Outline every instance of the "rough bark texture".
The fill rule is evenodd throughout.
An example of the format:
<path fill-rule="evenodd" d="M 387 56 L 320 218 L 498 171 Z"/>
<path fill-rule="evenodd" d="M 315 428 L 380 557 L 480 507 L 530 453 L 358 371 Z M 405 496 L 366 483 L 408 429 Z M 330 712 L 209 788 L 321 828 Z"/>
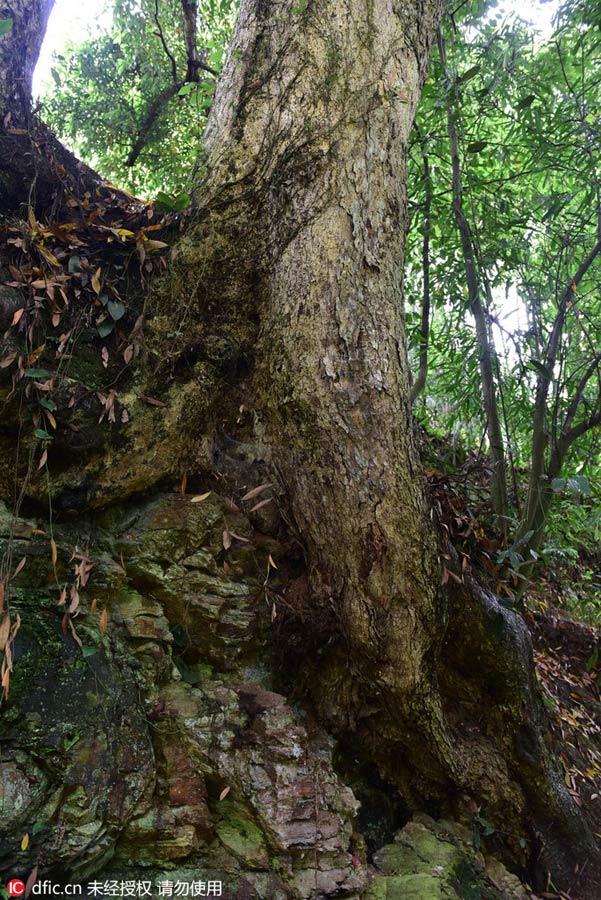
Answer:
<path fill-rule="evenodd" d="M 209 179 L 199 203 L 214 211 L 191 240 L 205 248 L 218 218 L 220 241 L 236 239 L 237 277 L 219 281 L 220 300 L 232 295 L 238 317 L 245 307 L 259 317 L 255 369 L 248 390 L 257 419 L 256 432 L 284 487 L 295 524 L 306 545 L 314 602 L 334 607 L 355 661 L 356 679 L 335 661 L 319 701 L 323 713 L 349 728 L 358 712 L 357 685 L 369 677 L 385 705 L 396 708 L 400 722 L 417 724 L 436 769 L 454 766 L 454 752 L 444 727 L 431 670 L 445 615 L 437 587 L 438 571 L 435 542 L 428 524 L 417 456 L 412 440 L 401 292 L 405 224 L 405 149 L 438 11 L 437 4 L 401 10 L 384 0 L 363 6 L 343 1 L 328 6 L 256 3 L 243 7 L 207 133 Z"/>
<path fill-rule="evenodd" d="M 46 30 L 47 22 L 55 0 L 10 0 L 10 2 L 0 2 L 0 19 L 12 19 L 12 27 L 0 40 L 0 51 L 2 55 L 2 63 L 0 67 L 0 112 L 3 118 L 10 113 L 12 128 L 27 127 L 33 74 L 39 55 Z"/>

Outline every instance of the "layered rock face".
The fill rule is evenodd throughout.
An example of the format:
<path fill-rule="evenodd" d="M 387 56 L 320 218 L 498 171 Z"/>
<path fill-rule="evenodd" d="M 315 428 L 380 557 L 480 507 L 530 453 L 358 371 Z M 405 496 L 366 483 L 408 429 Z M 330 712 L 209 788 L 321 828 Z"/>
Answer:
<path fill-rule="evenodd" d="M 28 875 L 37 864 L 40 877 L 85 884 L 100 879 L 108 886 L 134 880 L 153 884 L 152 896 L 164 896 L 165 884 L 214 882 L 225 897 L 288 900 L 341 897 L 370 900 L 427 900 L 470 897 L 522 900 L 525 896 L 517 880 L 498 863 L 475 852 L 465 828 L 420 817 L 408 824 L 368 862 L 364 842 L 357 829 L 358 801 L 337 775 L 332 764 L 333 741 L 305 712 L 276 690 L 272 662 L 273 608 L 265 599 L 266 571 L 273 580 L 282 548 L 268 535 L 258 542 L 248 518 L 213 493 L 197 504 L 172 493 L 132 502 L 55 526 L 37 519 L 15 519 L 1 507 L 0 538 L 14 560 L 27 562 L 11 584 L 10 609 L 22 622 L 13 646 L 14 663 L 9 696 L 2 710 L 2 758 L 0 762 L 0 872 L 3 878 Z M 71 584 L 83 559 L 88 573 L 68 625 L 63 617 L 76 601 L 71 591 L 61 605 L 61 586 Z M 50 534 L 58 549 L 53 566 Z"/>
<path fill-rule="evenodd" d="M 6 542 L 12 532 L 12 558 L 28 560 L 11 587 L 11 615 L 21 615 L 22 625 L 16 638 L 9 698 L 3 710 L 0 871 L 7 876 L 26 876 L 36 863 L 50 877 L 80 880 L 106 872 L 168 871 L 186 861 L 187 871 L 205 872 L 233 896 L 241 889 L 264 898 L 358 895 L 366 876 L 350 849 L 357 801 L 332 770 L 332 741 L 272 688 L 266 643 L 272 615 L 262 588 L 268 555 L 278 556 L 277 544 L 267 538 L 260 549 L 249 549 L 250 522 L 213 496 L 198 504 L 167 494 L 137 506 L 114 507 L 91 518 L 59 526 L 53 532 L 58 551 L 55 581 L 46 522 L 14 520 L 3 510 L 1 535 Z M 68 603 L 58 606 L 61 586 L 84 554 L 92 568 L 66 636 L 60 626 Z M 232 546 L 225 552 L 223 533 L 233 531 Z M 26 852 L 19 849 L 24 834 L 31 835 Z"/>

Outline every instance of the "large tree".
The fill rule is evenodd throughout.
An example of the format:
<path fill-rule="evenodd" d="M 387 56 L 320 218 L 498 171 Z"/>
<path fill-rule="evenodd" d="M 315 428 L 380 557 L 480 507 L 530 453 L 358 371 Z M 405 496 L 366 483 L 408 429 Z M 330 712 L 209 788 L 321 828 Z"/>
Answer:
<path fill-rule="evenodd" d="M 440 809 L 469 817 L 485 804 L 488 817 L 505 824 L 513 854 L 519 857 L 518 836 L 529 832 L 538 868 L 568 885 L 575 864 L 587 862 L 594 852 L 591 834 L 562 781 L 546 733 L 546 720 L 536 684 L 526 624 L 457 566 L 452 586 L 441 586 L 439 536 L 429 510 L 412 427 L 402 294 L 404 235 L 407 226 L 406 146 L 440 13 L 440 3 L 250 0 L 243 2 L 205 135 L 206 175 L 197 190 L 193 221 L 177 244 L 169 273 L 154 293 L 149 324 L 149 346 L 161 349 L 163 402 L 177 409 L 149 447 L 128 447 L 122 438 L 98 461 L 95 506 L 159 482 L 166 474 L 209 467 L 223 450 L 223 431 L 250 447 L 258 470 L 277 483 L 289 530 L 305 550 L 304 609 L 310 611 L 307 642 L 318 649 L 297 674 L 320 719 L 343 743 L 354 741 L 358 756 L 373 761 L 387 783 L 398 786 L 412 808 Z M 14 108 L 14 57 L 38 50 L 50 2 L 43 4 L 44 14 L 15 20 L 15 28 L 3 38 L 3 141 L 26 138 L 30 143 L 18 180 L 14 175 L 5 202 L 27 201 L 27 178 L 46 159 L 24 98 Z M 43 217 L 52 179 L 52 165 L 43 174 L 36 215 Z M 76 191 L 81 170 L 61 156 L 69 191 Z M 56 462 L 63 486 L 76 467 L 71 456 Z M 212 365 L 216 346 L 221 348 L 221 368 Z M 18 21 L 29 23 L 26 45 Z M 13 134 L 15 121 L 28 135 Z"/>

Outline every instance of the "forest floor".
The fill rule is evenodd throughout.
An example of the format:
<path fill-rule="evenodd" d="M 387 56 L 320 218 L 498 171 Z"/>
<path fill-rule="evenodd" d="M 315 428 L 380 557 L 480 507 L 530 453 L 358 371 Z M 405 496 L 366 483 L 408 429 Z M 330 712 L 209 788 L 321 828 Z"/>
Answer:
<path fill-rule="evenodd" d="M 527 612 L 526 617 L 530 622 L 534 642 L 537 671 L 564 774 L 566 784 L 576 803 L 582 808 L 601 848 L 601 703 L 598 661 L 599 630 L 564 617 L 559 609 L 535 613 Z M 601 897 L 601 886 L 596 875 L 583 869 L 574 873 L 574 882 L 570 892 L 557 894 L 551 891 L 541 896 L 568 898 L 572 900 Z"/>
<path fill-rule="evenodd" d="M 568 560 L 542 564 L 526 594 L 522 613 L 531 631 L 537 674 L 566 784 L 577 805 L 582 808 L 601 849 L 601 605 L 596 580 L 601 572 L 601 550 L 597 554 L 574 548 Z M 509 607 L 513 607 L 517 577 L 507 563 L 498 565 L 503 549 L 500 535 L 490 526 L 491 516 L 488 504 L 490 477 L 489 462 L 485 454 L 470 452 L 449 458 L 449 441 L 421 434 L 419 438 L 426 468 L 432 504 L 453 546 Z M 546 892 L 534 896 L 564 900 L 601 900 L 601 873 L 585 866 L 575 873 L 569 892 L 558 892 L 550 882 Z"/>

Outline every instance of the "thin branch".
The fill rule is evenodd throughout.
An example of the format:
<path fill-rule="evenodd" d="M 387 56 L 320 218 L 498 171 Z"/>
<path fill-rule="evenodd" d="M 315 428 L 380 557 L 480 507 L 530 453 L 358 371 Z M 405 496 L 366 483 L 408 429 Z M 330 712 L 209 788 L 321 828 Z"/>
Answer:
<path fill-rule="evenodd" d="M 546 350 L 544 364 L 551 372 L 555 364 L 559 342 L 565 321 L 565 317 L 569 304 L 573 299 L 575 290 L 601 251 L 601 240 L 597 240 L 594 246 L 587 256 L 580 265 L 574 276 L 570 279 L 560 302 Z"/>
<path fill-rule="evenodd" d="M 218 78 L 220 73 L 205 62 L 202 58 L 198 51 L 197 44 L 197 4 L 188 0 L 181 0 L 182 6 L 184 29 L 184 34 L 187 56 L 187 70 L 185 80 L 186 83 L 198 81 L 198 71 L 202 70 Z"/>
<path fill-rule="evenodd" d="M 564 436 L 566 447 L 568 447 L 584 434 L 601 424 L 601 407 L 587 419 L 582 421 L 570 429 L 569 433 Z"/>
<path fill-rule="evenodd" d="M 599 364 L 601 361 L 601 352 L 595 356 L 582 376 L 579 382 L 566 414 L 562 428 L 562 436 L 572 442 L 571 435 L 573 431 L 572 425 L 579 405 L 582 399 L 584 390 L 588 382 L 595 372 L 599 373 Z"/>
<path fill-rule="evenodd" d="M 448 137 L 452 168 L 452 180 L 453 196 L 452 207 L 460 239 L 470 309 L 474 319 L 478 347 L 483 403 L 487 421 L 487 431 L 493 468 L 493 477 L 491 489 L 493 511 L 499 518 L 502 530 L 506 533 L 507 496 L 505 451 L 497 401 L 497 396 L 493 365 L 493 354 L 476 264 L 476 253 L 473 236 L 463 205 L 461 167 L 459 153 L 459 140 L 455 119 L 457 111 L 455 104 L 456 98 L 450 93 L 456 85 L 451 86 L 451 77 L 447 63 L 445 42 L 440 28 L 438 34 L 438 46 L 441 63 L 445 78 L 445 99 Z"/>
<path fill-rule="evenodd" d="M 216 77 L 220 74 L 201 60 L 198 53 L 196 42 L 196 29 L 197 7 L 195 2 L 182 1 L 182 7 L 187 58 L 187 66 L 186 77 L 182 80 L 178 80 L 176 62 L 167 45 L 159 19 L 158 6 L 158 0 L 155 0 L 155 10 L 154 17 L 157 27 L 157 35 L 161 41 L 163 48 L 171 63 L 172 84 L 159 93 L 152 103 L 131 150 L 126 162 L 127 167 L 131 167 L 135 164 L 146 144 L 150 131 L 164 108 L 173 97 L 177 95 L 180 89 L 187 83 L 198 83 L 199 79 L 198 74 L 199 68 Z"/>
<path fill-rule="evenodd" d="M 170 99 L 177 95 L 177 94 L 185 82 L 176 82 L 161 92 L 152 103 L 146 118 L 139 131 L 131 151 L 126 161 L 126 165 L 130 167 L 134 165 L 145 146 L 150 132 L 153 126 L 163 109 L 167 104 Z"/>
<path fill-rule="evenodd" d="M 155 0 L 155 10 L 154 17 L 157 28 L 157 35 L 160 40 L 164 50 L 169 59 L 171 64 L 172 78 L 174 83 L 178 82 L 177 73 L 177 67 L 175 59 L 171 53 L 166 42 L 160 22 L 159 17 L 158 0 Z M 128 163 L 129 166 L 134 163 Z"/>
<path fill-rule="evenodd" d="M 578 120 L 582 130 L 589 131 L 588 124 L 586 120 L 586 104 L 584 71 L 582 79 L 582 100 L 579 99 L 575 90 L 569 81 L 562 54 L 560 41 L 555 41 L 559 61 L 565 83 L 575 102 L 578 113 Z M 597 239 L 601 241 L 601 189 L 594 158 L 590 146 L 586 146 L 585 151 L 591 163 L 594 175 L 596 202 Z M 584 65 L 584 55 L 582 55 L 583 67 Z"/>
<path fill-rule="evenodd" d="M 193 81 L 198 78 L 198 65 L 200 61 L 197 46 L 196 28 L 197 16 L 197 7 L 196 2 L 190 2 L 190 0 L 181 0 L 183 16 L 184 36 L 187 55 L 187 66 L 186 81 Z"/>

